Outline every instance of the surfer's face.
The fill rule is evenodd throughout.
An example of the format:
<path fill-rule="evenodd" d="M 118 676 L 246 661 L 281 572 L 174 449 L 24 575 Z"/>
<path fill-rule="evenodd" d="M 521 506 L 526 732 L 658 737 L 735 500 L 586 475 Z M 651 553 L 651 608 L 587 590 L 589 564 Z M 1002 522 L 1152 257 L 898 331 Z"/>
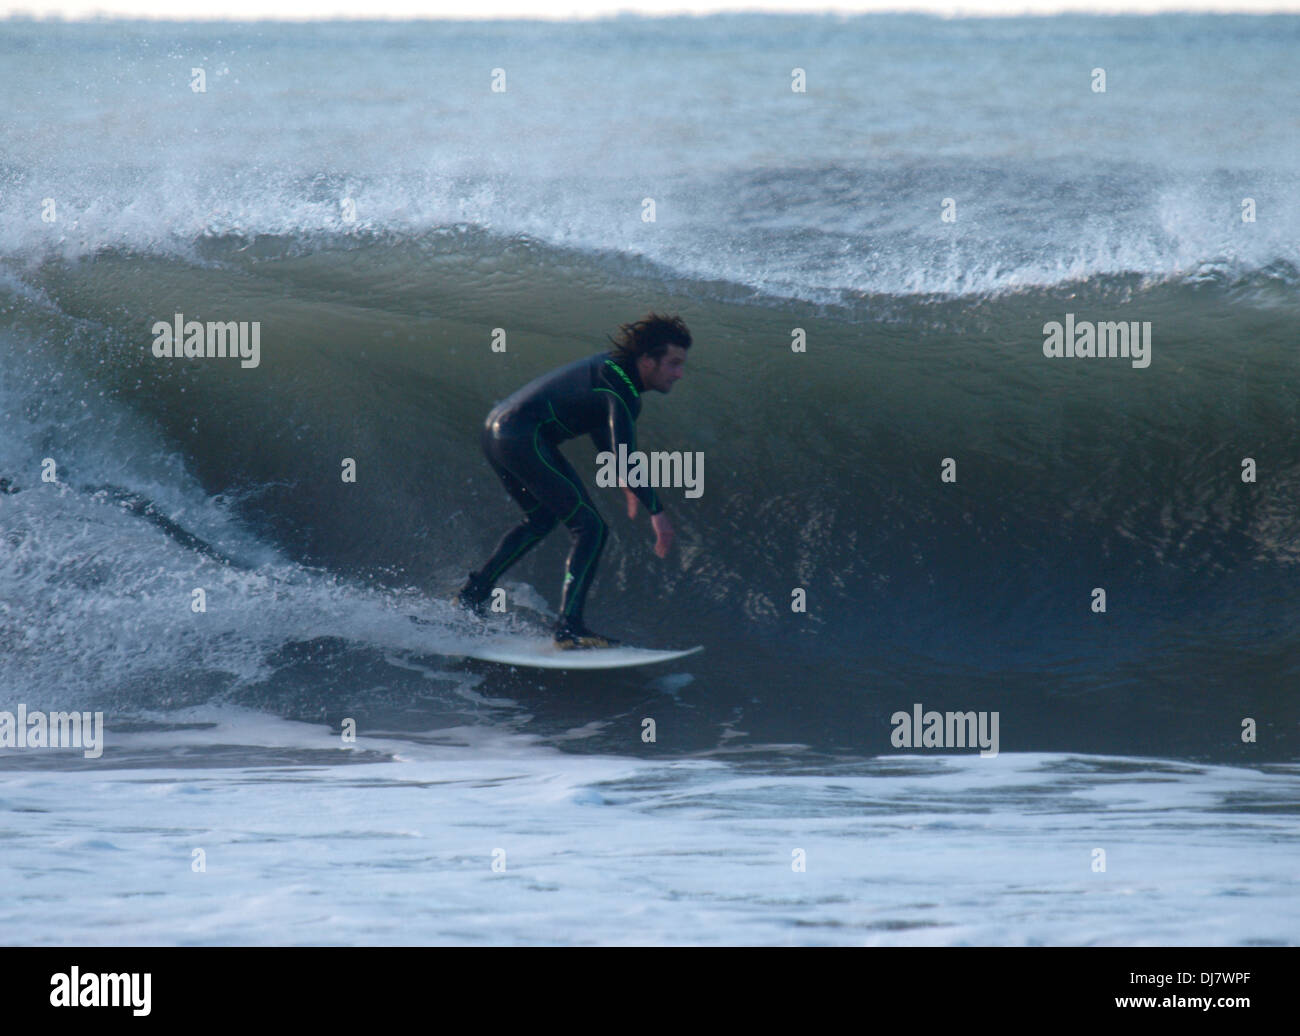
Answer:
<path fill-rule="evenodd" d="M 638 362 L 642 384 L 648 389 L 652 389 L 667 394 L 675 382 L 683 376 L 687 352 L 685 348 L 675 345 L 669 345 L 666 354 L 655 361 L 643 356 Z"/>

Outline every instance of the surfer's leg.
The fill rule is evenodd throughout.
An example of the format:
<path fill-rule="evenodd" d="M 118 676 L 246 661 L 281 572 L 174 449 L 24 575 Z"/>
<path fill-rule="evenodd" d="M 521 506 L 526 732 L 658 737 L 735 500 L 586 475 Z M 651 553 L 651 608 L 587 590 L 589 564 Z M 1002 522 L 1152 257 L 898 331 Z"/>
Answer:
<path fill-rule="evenodd" d="M 534 435 L 533 448 L 541 469 L 529 470 L 528 489 L 569 528 L 572 544 L 566 563 L 560 611 L 560 625 L 582 630 L 585 599 L 594 579 L 598 560 L 608 535 L 608 527 L 596 509 L 582 481 L 563 455 L 539 435 Z"/>
<path fill-rule="evenodd" d="M 557 525 L 558 517 L 546 507 L 510 469 L 508 465 L 517 467 L 520 452 L 527 459 L 528 453 L 518 445 L 485 434 L 484 450 L 493 469 L 512 498 L 519 504 L 525 515 L 523 522 L 505 534 L 491 557 L 477 572 L 471 573 L 470 581 L 490 590 L 500 576 L 541 541 Z"/>
<path fill-rule="evenodd" d="M 595 574 L 597 561 L 607 537 L 607 526 L 595 508 L 580 478 L 562 455 L 534 429 L 530 437 L 484 435 L 484 449 L 499 477 L 526 514 L 525 522 L 507 534 L 489 562 L 476 575 L 489 589 L 493 580 L 531 548 L 561 520 L 569 530 L 573 544 L 567 559 L 559 623 L 581 628 L 584 603 Z"/>
<path fill-rule="evenodd" d="M 561 623 L 576 629 L 584 628 L 583 617 L 586 595 L 594 580 L 598 560 L 607 537 L 607 526 L 589 501 L 585 501 L 563 520 L 571 533 L 572 547 L 567 559 L 560 613 Z"/>

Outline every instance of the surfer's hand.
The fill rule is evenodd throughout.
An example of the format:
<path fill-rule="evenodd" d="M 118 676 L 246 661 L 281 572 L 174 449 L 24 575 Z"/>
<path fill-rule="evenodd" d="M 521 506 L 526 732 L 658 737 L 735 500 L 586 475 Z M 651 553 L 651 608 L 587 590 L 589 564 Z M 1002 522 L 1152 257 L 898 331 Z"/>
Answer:
<path fill-rule="evenodd" d="M 653 551 L 661 558 L 665 558 L 671 549 L 675 535 L 672 524 L 664 512 L 651 516 L 652 526 L 656 534 L 656 542 Z"/>
<path fill-rule="evenodd" d="M 624 486 L 623 490 L 627 498 L 628 508 L 628 515 L 629 519 L 635 518 L 637 513 L 637 498 L 630 488 Z"/>

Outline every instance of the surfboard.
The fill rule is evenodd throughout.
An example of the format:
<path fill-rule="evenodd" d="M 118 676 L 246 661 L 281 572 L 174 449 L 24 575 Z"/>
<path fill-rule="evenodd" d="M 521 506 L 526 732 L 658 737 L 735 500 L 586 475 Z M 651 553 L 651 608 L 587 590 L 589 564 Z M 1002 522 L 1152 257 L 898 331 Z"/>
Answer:
<path fill-rule="evenodd" d="M 539 668 L 573 670 L 598 670 L 642 666 L 666 662 L 693 655 L 704 650 L 702 645 L 683 650 L 659 650 L 619 645 L 611 648 L 559 649 L 549 636 L 513 636 L 495 638 L 457 648 L 455 653 L 464 657 L 503 664 Z"/>

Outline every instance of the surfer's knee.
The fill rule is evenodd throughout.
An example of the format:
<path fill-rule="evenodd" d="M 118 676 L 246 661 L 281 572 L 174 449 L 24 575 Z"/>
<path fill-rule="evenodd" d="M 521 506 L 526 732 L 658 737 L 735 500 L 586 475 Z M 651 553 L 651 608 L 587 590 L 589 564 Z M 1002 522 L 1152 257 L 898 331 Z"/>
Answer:
<path fill-rule="evenodd" d="M 554 528 L 558 521 L 557 516 L 545 508 L 540 506 L 526 515 L 524 525 L 535 535 L 539 537 L 545 536 Z"/>
<path fill-rule="evenodd" d="M 599 514 L 593 507 L 584 504 L 579 506 L 566 520 L 566 525 L 575 537 L 590 537 L 598 543 L 603 543 L 606 533 L 607 526 Z"/>

